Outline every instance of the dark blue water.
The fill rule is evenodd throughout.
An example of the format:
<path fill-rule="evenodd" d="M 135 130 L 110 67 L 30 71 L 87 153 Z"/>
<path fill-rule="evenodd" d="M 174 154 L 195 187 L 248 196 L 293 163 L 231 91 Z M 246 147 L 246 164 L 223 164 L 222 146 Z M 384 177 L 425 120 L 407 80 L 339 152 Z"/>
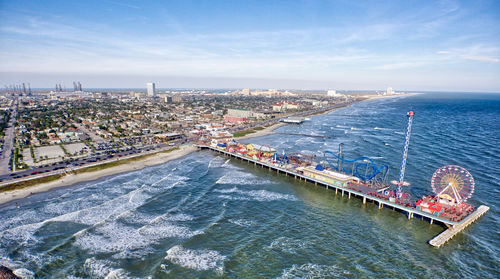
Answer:
<path fill-rule="evenodd" d="M 275 135 L 245 141 L 271 145 L 281 151 L 319 155 L 326 150 L 337 151 L 339 142 L 345 143 L 345 157 L 369 156 L 378 164 L 388 164 L 390 180 L 397 178 L 407 120 L 406 111 L 415 110 L 415 115 L 405 180 L 412 184 L 408 191 L 415 197 L 431 192 L 430 179 L 433 172 L 443 165 L 456 164 L 467 168 L 476 180 L 476 190 L 469 202 L 477 205 L 486 204 L 492 209 L 477 222 L 439 249 L 428 246 L 427 241 L 445 229 L 418 219 L 408 220 L 405 215 L 386 209 L 380 210 L 373 204 L 363 205 L 360 200 L 337 196 L 333 192 L 206 151 L 194 153 L 186 157 L 162 165 L 46 193 L 18 201 L 21 207 L 16 209 L 12 204 L 0 207 L 0 264 L 16 269 L 27 277 L 35 274 L 37 278 L 178 278 L 433 278 L 498 278 L 499 244 L 498 196 L 500 173 L 500 94 L 449 94 L 438 93 L 363 102 L 325 115 L 316 116 L 305 124 L 283 126 L 277 131 L 327 135 L 329 139 Z"/>

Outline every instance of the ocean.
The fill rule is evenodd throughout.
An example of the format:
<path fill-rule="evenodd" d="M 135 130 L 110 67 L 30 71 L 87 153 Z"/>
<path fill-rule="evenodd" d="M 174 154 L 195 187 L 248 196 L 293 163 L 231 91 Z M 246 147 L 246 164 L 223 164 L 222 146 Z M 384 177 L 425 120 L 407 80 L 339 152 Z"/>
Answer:
<path fill-rule="evenodd" d="M 427 242 L 446 228 L 415 218 L 410 220 L 403 214 L 387 209 L 380 210 L 373 202 L 363 205 L 361 199 L 342 197 L 332 191 L 207 151 L 193 153 L 185 157 L 160 165 L 38 194 L 0 206 L 0 263 L 28 278 L 319 278 L 499 278 L 500 240 L 499 203 L 495 197 L 500 193 L 500 94 L 446 93 L 427 93 L 416 95 L 366 101 L 322 115 L 315 116 L 304 124 L 281 126 L 276 132 L 321 135 L 325 138 L 276 134 L 243 141 L 273 146 L 280 152 L 316 155 L 318 161 L 323 160 L 324 151 L 337 152 L 339 143 L 343 143 L 346 160 L 366 156 L 374 160 L 376 165 L 389 165 L 389 180 L 397 179 L 401 160 L 408 109 L 415 112 L 409 150 L 405 180 L 412 184 L 406 191 L 416 198 L 432 192 L 430 181 L 433 172 L 439 167 L 452 164 L 464 167 L 473 175 L 476 184 L 475 191 L 469 201 L 476 206 L 484 204 L 491 207 L 490 211 L 439 249 L 431 247 Z"/>

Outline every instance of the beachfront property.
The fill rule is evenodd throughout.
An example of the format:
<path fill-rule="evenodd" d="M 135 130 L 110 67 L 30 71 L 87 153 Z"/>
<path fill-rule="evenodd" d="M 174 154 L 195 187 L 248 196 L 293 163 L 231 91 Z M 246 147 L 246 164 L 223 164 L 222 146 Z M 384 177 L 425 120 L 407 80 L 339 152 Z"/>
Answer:
<path fill-rule="evenodd" d="M 136 152 L 143 149 L 158 148 L 188 142 L 194 142 L 201 138 L 209 138 L 215 142 L 229 142 L 233 133 L 245 134 L 251 132 L 253 128 L 278 122 L 283 117 L 293 117 L 297 113 L 303 114 L 312 113 L 350 104 L 361 99 L 353 97 L 349 99 L 337 100 L 328 99 L 322 94 L 308 94 L 306 99 L 299 94 L 292 94 L 288 91 L 270 90 L 268 94 L 259 94 L 243 96 L 230 94 L 219 94 L 208 91 L 184 90 L 175 91 L 169 90 L 162 91 L 150 84 L 147 91 L 113 91 L 105 92 L 88 90 L 67 92 L 59 90 L 53 91 L 36 91 L 29 95 L 10 92 L 1 100 L 17 112 L 13 123 L 15 127 L 9 132 L 15 144 L 11 149 L 2 151 L 11 155 L 10 161 L 14 166 L 9 167 L 10 171 L 27 171 L 21 175 L 36 173 L 39 166 L 71 160 L 85 160 L 82 164 L 95 160 L 89 158 L 97 154 L 115 154 L 120 151 L 135 148 Z M 86 147 L 73 152 L 64 146 L 80 145 Z M 215 135 L 210 135 L 211 130 L 222 132 Z M 281 106 L 279 110 L 275 110 L 277 105 Z M 151 98 L 155 95 L 160 98 Z M 318 103 L 324 104 L 318 107 Z"/>

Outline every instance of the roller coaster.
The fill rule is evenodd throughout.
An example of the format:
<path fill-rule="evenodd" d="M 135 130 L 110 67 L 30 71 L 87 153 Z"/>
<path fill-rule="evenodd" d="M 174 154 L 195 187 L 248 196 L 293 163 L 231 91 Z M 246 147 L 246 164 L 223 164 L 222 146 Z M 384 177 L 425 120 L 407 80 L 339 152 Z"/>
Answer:
<path fill-rule="evenodd" d="M 366 183 L 377 181 L 386 184 L 389 169 L 388 165 L 383 165 L 377 168 L 377 167 L 373 160 L 368 157 L 360 157 L 356 159 L 352 160 L 345 159 L 343 155 L 343 146 L 342 142 L 339 146 L 339 151 L 338 155 L 330 151 L 325 151 L 324 154 L 325 161 L 329 164 L 331 168 L 335 169 L 337 171 L 352 175 L 357 177 Z M 331 160 L 332 156 L 337 159 L 337 163 L 335 165 Z M 351 168 L 345 168 L 350 164 Z"/>
<path fill-rule="evenodd" d="M 367 157 L 362 157 L 352 160 L 345 159 L 343 153 L 343 143 L 339 143 L 339 148 L 338 155 L 330 151 L 324 151 L 324 157 L 327 163 L 334 169 L 340 172 L 352 175 L 357 177 L 366 183 L 381 183 L 386 184 L 389 169 L 388 165 L 382 165 L 378 169 L 373 160 Z M 410 184 L 404 181 L 404 177 L 408 153 L 408 149 L 414 113 L 412 110 L 407 113 L 408 119 L 408 123 L 406 132 L 402 159 L 399 176 L 399 181 L 392 181 L 397 187 L 395 193 L 397 197 L 403 197 L 402 187 Z M 327 155 L 330 155 L 337 159 L 337 164 L 332 163 L 329 159 Z M 345 163 L 352 164 L 352 168 L 346 168 Z"/>

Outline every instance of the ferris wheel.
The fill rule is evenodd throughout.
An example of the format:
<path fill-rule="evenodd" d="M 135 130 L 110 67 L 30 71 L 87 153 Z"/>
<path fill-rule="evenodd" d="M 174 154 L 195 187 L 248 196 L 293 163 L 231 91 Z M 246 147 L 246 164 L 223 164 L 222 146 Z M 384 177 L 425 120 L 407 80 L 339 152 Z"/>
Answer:
<path fill-rule="evenodd" d="M 444 166 L 436 170 L 432 176 L 431 183 L 432 188 L 437 198 L 445 199 L 453 203 L 458 204 L 467 200 L 472 194 L 474 192 L 475 184 L 473 177 L 465 168 L 455 165 L 447 165 L 449 166 Z"/>

